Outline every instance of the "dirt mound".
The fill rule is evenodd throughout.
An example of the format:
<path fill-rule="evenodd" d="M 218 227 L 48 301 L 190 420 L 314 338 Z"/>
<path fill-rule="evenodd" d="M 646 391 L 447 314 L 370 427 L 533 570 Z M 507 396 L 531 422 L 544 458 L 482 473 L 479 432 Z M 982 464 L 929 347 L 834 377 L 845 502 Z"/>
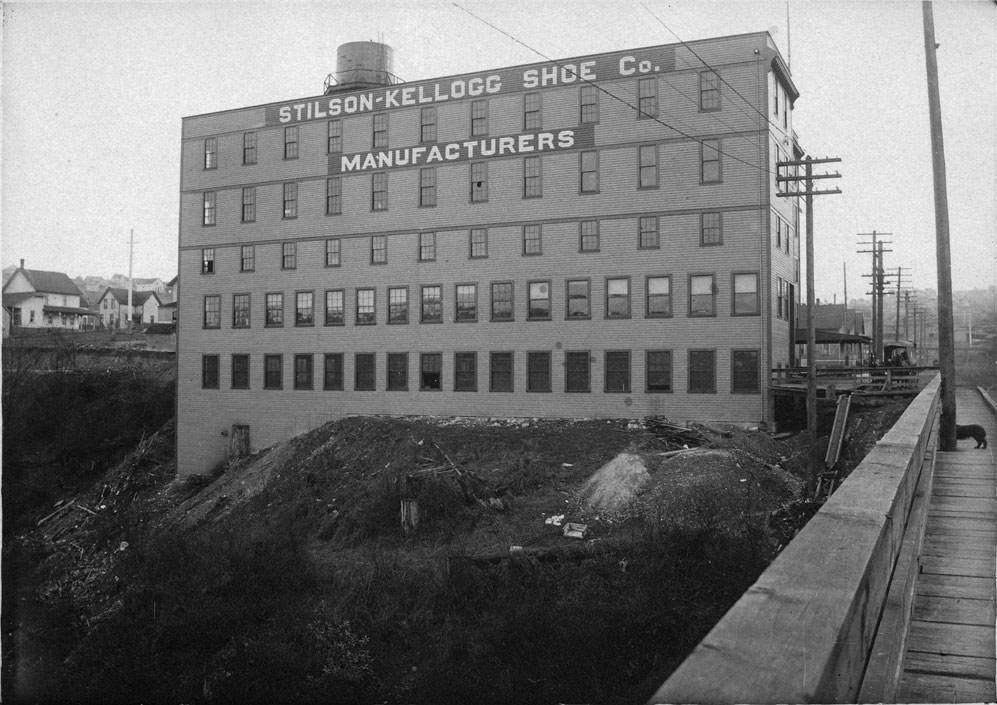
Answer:
<path fill-rule="evenodd" d="M 599 469 L 582 485 L 577 494 L 577 500 L 583 511 L 598 512 L 617 512 L 624 509 L 634 501 L 642 488 L 652 479 L 641 456 L 630 453 L 621 453 Z"/>

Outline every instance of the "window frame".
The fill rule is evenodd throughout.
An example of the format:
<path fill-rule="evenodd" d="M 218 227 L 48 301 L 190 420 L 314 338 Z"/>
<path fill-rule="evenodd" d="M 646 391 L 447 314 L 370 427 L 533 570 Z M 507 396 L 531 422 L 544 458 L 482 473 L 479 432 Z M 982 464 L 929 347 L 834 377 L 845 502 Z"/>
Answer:
<path fill-rule="evenodd" d="M 591 393 L 591 351 L 566 350 L 564 354 L 564 392 L 569 394 L 578 393 Z M 580 360 L 584 360 L 584 369 L 580 370 L 576 368 L 574 370 L 572 363 L 573 359 L 576 364 Z M 584 373 L 584 379 L 580 380 L 575 379 L 580 371 Z M 581 380 L 584 384 L 578 384 Z"/>
<path fill-rule="evenodd" d="M 542 96 L 539 91 L 531 91 L 523 94 L 523 119 L 522 123 L 524 132 L 528 131 L 543 130 L 543 113 Z M 531 104 L 535 98 L 535 106 Z"/>
<path fill-rule="evenodd" d="M 759 348 L 743 349 L 731 349 L 731 394 L 761 394 L 761 352 Z M 739 385 L 738 362 L 738 357 L 744 354 L 754 354 L 754 366 L 751 372 L 753 385 L 748 387 Z M 743 383 L 744 375 L 740 375 L 740 379 Z"/>
<path fill-rule="evenodd" d="M 370 352 L 354 352 L 354 391 L 377 391 L 376 370 L 376 353 Z"/>
<path fill-rule="evenodd" d="M 284 128 L 283 160 L 289 160 L 298 159 L 299 151 L 299 141 L 300 133 L 298 125 L 291 125 Z"/>
<path fill-rule="evenodd" d="M 384 234 L 370 235 L 370 265 L 386 265 L 388 262 L 388 237 Z"/>
<path fill-rule="evenodd" d="M 325 241 L 324 259 L 326 268 L 332 268 L 341 267 L 342 263 L 342 242 L 341 238 L 327 238 Z"/>
<path fill-rule="evenodd" d="M 637 120 L 652 119 L 656 119 L 659 113 L 658 96 L 658 79 L 655 75 L 650 77 L 638 78 L 637 97 Z M 644 91 L 647 86 L 653 86 L 653 91 Z"/>
<path fill-rule="evenodd" d="M 543 229 L 542 224 L 532 223 L 522 225 L 522 256 L 541 256 L 543 253 Z M 533 243 L 535 243 L 535 251 L 532 250 Z M 535 231 L 536 237 L 532 237 Z"/>
<path fill-rule="evenodd" d="M 578 251 L 581 253 L 591 253 L 600 251 L 601 245 L 600 220 L 596 219 L 579 220 L 579 247 Z M 586 226 L 594 225 L 594 232 L 585 233 Z M 592 240 L 594 237 L 594 247 L 586 246 L 586 239 Z"/>
<path fill-rule="evenodd" d="M 202 323 L 202 329 L 221 329 L 221 294 L 209 294 L 203 296 Z"/>
<path fill-rule="evenodd" d="M 688 317 L 703 317 L 708 318 L 717 316 L 717 296 L 716 273 L 690 273 L 688 276 L 688 303 Z M 710 294 L 711 300 L 709 312 L 698 312 L 694 310 L 695 297 L 700 296 L 704 296 L 704 294 L 695 294 L 693 290 L 693 280 L 709 278 L 710 282 Z"/>
<path fill-rule="evenodd" d="M 359 326 L 363 326 L 376 325 L 376 287 L 355 287 L 355 310 L 354 325 Z M 369 293 L 369 304 L 366 299 Z M 361 304 L 362 294 L 364 300 Z"/>
<path fill-rule="evenodd" d="M 397 391 L 407 392 L 409 390 L 408 385 L 408 352 L 388 352 L 385 357 L 386 391 L 392 392 Z"/>
<path fill-rule="evenodd" d="M 632 359 L 631 350 L 604 350 L 604 385 L 603 392 L 607 394 L 629 394 L 632 390 Z M 613 369 L 610 363 L 611 355 L 613 360 L 625 360 L 626 364 L 625 372 L 619 369 Z M 611 388 L 611 378 L 615 379 L 619 375 L 623 375 L 622 380 L 623 384 L 618 388 Z"/>
<path fill-rule="evenodd" d="M 541 156 L 536 155 L 523 157 L 523 175 L 522 198 L 528 199 L 543 198 L 543 173 Z"/>
<path fill-rule="evenodd" d="M 723 223 L 722 212 L 716 211 L 700 212 L 700 247 L 722 246 L 724 244 L 723 231 Z M 716 222 L 714 226 L 711 221 L 715 218 Z M 710 235 L 708 238 L 708 231 Z"/>
<path fill-rule="evenodd" d="M 282 185 L 282 219 L 286 220 L 291 219 L 296 219 L 298 215 L 298 186 L 297 182 L 284 182 Z"/>
<path fill-rule="evenodd" d="M 660 249 L 660 218 L 656 215 L 638 216 L 638 250 L 647 250 Z M 645 229 L 645 221 L 653 221 L 653 229 Z M 653 232 L 653 242 L 649 239 Z"/>
<path fill-rule="evenodd" d="M 255 245 L 242 245 L 240 249 L 240 272 L 255 272 Z"/>
<path fill-rule="evenodd" d="M 342 153 L 343 143 L 343 136 L 342 119 L 331 119 L 327 121 L 327 154 L 333 154 Z"/>
<path fill-rule="evenodd" d="M 202 354 L 202 376 L 201 389 L 220 389 L 220 355 L 216 354 Z"/>
<path fill-rule="evenodd" d="M 335 289 L 325 289 L 323 300 L 324 314 L 324 326 L 345 326 L 345 288 L 337 288 Z M 330 323 L 330 312 L 334 312 L 336 308 L 330 308 L 330 294 L 339 294 L 339 318 L 338 323 L 334 317 Z"/>
<path fill-rule="evenodd" d="M 586 83 L 579 86 L 579 124 L 600 123 L 600 93 L 599 88 L 594 84 Z M 586 118 L 586 108 L 590 108 L 589 113 L 589 119 Z M 590 97 L 594 97 L 594 100 L 586 100 L 586 94 Z M 594 112 L 594 118 L 591 116 Z"/>
<path fill-rule="evenodd" d="M 421 208 L 437 207 L 437 175 L 435 167 L 423 167 L 419 169 L 419 187 L 418 206 Z"/>
<path fill-rule="evenodd" d="M 419 359 L 419 391 L 424 392 L 443 392 L 443 352 L 421 352 Z M 437 379 L 436 386 L 426 384 L 426 374 L 437 374 Z M 435 359 L 438 363 L 438 370 L 427 369 L 427 362 Z"/>
<path fill-rule="evenodd" d="M 443 302 L 443 284 L 427 284 L 420 287 L 420 324 L 442 324 L 444 311 Z M 427 300 L 426 298 L 427 290 L 435 290 L 438 294 L 436 301 L 439 308 L 439 316 L 427 317 L 426 312 Z M 429 303 L 432 304 L 432 299 Z"/>
<path fill-rule="evenodd" d="M 489 134 L 489 107 L 487 99 L 471 100 L 470 115 L 470 126 L 469 133 L 470 137 L 485 136 Z M 476 115 L 476 108 L 483 106 L 483 115 Z M 483 129 L 476 129 L 476 125 L 480 127 L 483 123 Z"/>
<path fill-rule="evenodd" d="M 276 354 L 264 354 L 263 374 L 264 378 L 263 385 L 264 390 L 283 390 L 283 353 Z"/>
<path fill-rule="evenodd" d="M 332 391 L 343 391 L 345 387 L 345 378 L 344 357 L 344 353 L 324 353 L 323 358 L 323 390 Z M 338 360 L 338 369 L 336 369 L 335 364 Z M 338 385 L 336 384 L 337 376 L 338 372 Z"/>
<path fill-rule="evenodd" d="M 256 131 L 248 131 L 243 133 L 242 160 L 242 165 L 253 165 L 257 163 L 257 151 L 258 139 Z"/>
<path fill-rule="evenodd" d="M 672 349 L 651 349 L 645 351 L 645 392 L 651 394 L 669 394 L 674 392 L 674 354 Z M 652 365 L 652 355 L 667 355 L 667 374 L 668 380 L 667 385 L 667 389 L 656 388 L 652 388 L 651 382 L 652 378 L 652 371 L 656 371 Z"/>
<path fill-rule="evenodd" d="M 297 243 L 292 241 L 281 243 L 281 271 L 291 271 L 297 269 Z"/>
<path fill-rule="evenodd" d="M 283 328 L 285 315 L 284 296 L 284 292 L 266 292 L 264 296 L 264 328 Z M 272 306 L 273 301 L 279 302 L 279 308 Z M 274 313 L 276 313 L 279 320 L 275 320 Z"/>
<path fill-rule="evenodd" d="M 202 227 L 211 227 L 217 225 L 217 195 L 215 191 L 211 190 L 202 192 Z"/>
<path fill-rule="evenodd" d="M 232 316 L 232 329 L 247 329 L 251 328 L 251 293 L 240 292 L 238 293 L 233 293 Z M 240 313 L 245 314 L 241 318 Z"/>
<path fill-rule="evenodd" d="M 203 141 L 204 149 L 203 170 L 213 170 L 218 168 L 218 143 L 217 136 L 207 137 Z"/>
<path fill-rule="evenodd" d="M 372 150 L 375 149 L 387 148 L 389 144 L 389 122 L 388 113 L 384 112 L 381 112 L 372 114 L 371 135 L 371 140 Z"/>
<path fill-rule="evenodd" d="M 577 278 L 575 279 L 565 279 L 565 320 L 591 320 L 592 316 L 591 278 Z M 579 297 L 572 297 L 571 286 L 574 283 L 584 283 L 586 291 L 585 299 L 586 305 L 586 311 L 584 315 L 572 316 L 571 311 L 572 307 L 571 303 L 573 299 Z"/>
<path fill-rule="evenodd" d="M 478 320 L 478 286 L 476 282 L 459 282 L 454 284 L 455 302 L 454 323 L 476 323 Z M 470 289 L 473 293 L 473 311 L 469 314 L 466 310 L 462 316 L 462 289 Z M 467 304 L 466 291 L 463 302 L 466 309 Z"/>
<path fill-rule="evenodd" d="M 552 320 L 552 279 L 532 279 L 527 281 L 527 321 L 548 321 Z M 534 300 L 540 301 L 544 299 L 533 297 L 533 287 L 536 286 L 546 287 L 546 302 L 547 300 L 546 314 L 534 315 Z"/>
<path fill-rule="evenodd" d="M 240 222 L 245 223 L 254 223 L 256 220 L 256 186 L 242 187 L 241 217 Z"/>
<path fill-rule="evenodd" d="M 716 112 L 722 110 L 721 96 L 721 80 L 718 72 L 712 69 L 699 72 L 699 112 Z"/>
<path fill-rule="evenodd" d="M 230 361 L 230 389 L 250 389 L 251 385 L 251 355 L 242 353 L 232 353 Z M 241 366 L 243 362 L 245 366 L 243 370 Z M 237 366 L 237 359 L 239 363 Z"/>
<path fill-rule="evenodd" d="M 515 354 L 511 351 L 489 351 L 489 393 L 514 393 L 515 389 Z M 502 360 L 503 367 L 507 359 L 508 362 L 508 370 L 501 369 L 497 369 L 496 360 Z M 507 376 L 508 388 L 505 388 L 506 374 Z M 497 381 L 504 384 L 496 384 Z"/>
<path fill-rule="evenodd" d="M 687 393 L 692 394 L 715 394 L 717 390 L 716 379 L 716 348 L 689 348 L 687 356 L 688 362 L 687 371 Z M 694 356 L 708 353 L 710 357 L 711 367 L 709 371 L 711 384 L 707 387 L 699 388 L 698 386 L 694 387 L 696 367 L 693 363 Z"/>
<path fill-rule="evenodd" d="M 471 351 L 454 351 L 454 392 L 477 392 L 478 387 L 477 380 L 477 352 Z M 467 360 L 471 361 L 470 369 L 462 369 L 462 362 L 466 362 Z"/>
<path fill-rule="evenodd" d="M 436 261 L 437 245 L 437 233 L 434 231 L 430 232 L 422 232 L 418 233 L 418 242 L 417 261 L 422 262 L 431 262 Z"/>
<path fill-rule="evenodd" d="M 371 173 L 371 195 L 370 210 L 373 212 L 387 211 L 389 194 L 388 187 L 388 173 L 383 171 Z"/>
<path fill-rule="evenodd" d="M 552 393 L 552 356 L 550 351 L 531 350 L 526 352 L 527 358 L 526 393 Z M 538 365 L 535 369 L 534 362 L 545 362 L 545 369 L 539 369 Z M 543 376 L 539 385 L 535 383 L 535 374 L 542 374 Z"/>
<path fill-rule="evenodd" d="M 314 327 L 315 323 L 315 319 L 314 290 L 299 290 L 295 292 L 295 327 Z M 303 301 L 307 301 L 308 305 L 302 306 Z"/>
<path fill-rule="evenodd" d="M 760 288 L 761 279 L 758 271 L 732 271 L 731 276 L 731 316 L 743 317 L 760 316 L 761 312 Z M 754 277 L 754 292 L 745 292 L 753 295 L 753 301 L 751 305 L 751 310 L 744 311 L 740 310 L 737 287 L 739 277 Z"/>
<path fill-rule="evenodd" d="M 490 295 L 489 312 L 490 316 L 489 320 L 493 322 L 510 322 L 515 320 L 515 285 L 512 280 L 490 281 L 489 291 Z M 503 302 L 505 299 L 496 299 L 495 293 L 497 286 L 504 287 L 508 286 L 508 293 L 509 313 L 507 317 L 501 316 L 496 316 L 496 302 Z"/>
<path fill-rule="evenodd" d="M 637 182 L 638 190 L 651 190 L 660 188 L 660 172 L 659 168 L 660 158 L 660 146 L 657 142 L 650 144 L 643 144 L 637 146 L 638 157 L 637 162 Z M 654 170 L 648 174 L 653 173 L 653 183 L 645 183 L 645 170 Z M 653 163 L 645 163 L 644 158 L 644 154 L 654 154 Z"/>
<path fill-rule="evenodd" d="M 437 108 L 434 106 L 425 106 L 420 109 L 420 143 L 435 143 L 438 139 Z M 427 117 L 431 118 L 427 121 Z"/>
<path fill-rule="evenodd" d="M 596 194 L 600 193 L 600 167 L 599 150 L 593 149 L 579 152 L 579 194 Z M 586 176 L 594 174 L 595 183 L 594 188 L 586 188 Z M 586 170 L 586 156 L 594 156 L 594 169 L 590 163 Z"/>
<path fill-rule="evenodd" d="M 340 176 L 329 176 L 326 180 L 326 206 L 325 215 L 329 216 L 342 214 L 342 180 Z"/>
<path fill-rule="evenodd" d="M 388 306 L 388 315 L 387 324 L 394 325 L 409 324 L 409 305 L 408 286 L 392 286 L 387 288 Z M 399 292 L 404 292 L 404 300 L 400 302 L 392 300 L 393 294 Z M 395 315 L 398 310 L 402 311 L 401 315 Z"/>
<path fill-rule="evenodd" d="M 314 354 L 310 353 L 297 353 L 293 355 L 293 382 L 292 387 L 296 390 L 314 390 Z"/>
<path fill-rule="evenodd" d="M 488 228 L 469 228 L 469 259 L 484 259 L 488 257 Z M 475 233 L 483 234 L 483 239 L 475 242 Z M 483 247 L 483 253 L 474 254 L 476 246 Z"/>
<path fill-rule="evenodd" d="M 215 247 L 201 249 L 201 274 L 206 275 L 215 274 Z"/>
<path fill-rule="evenodd" d="M 628 274 L 627 276 L 606 276 L 604 282 L 605 289 L 604 306 L 604 319 L 609 320 L 624 320 L 632 318 L 632 298 L 633 294 L 631 278 Z M 621 315 L 613 313 L 611 305 L 611 298 L 610 283 L 624 281 L 626 284 L 626 313 Z"/>
<path fill-rule="evenodd" d="M 723 183 L 722 156 L 722 140 L 719 138 L 705 138 L 699 141 L 700 147 L 700 185 Z M 716 163 L 716 178 L 707 179 L 707 165 Z M 715 159 L 707 159 L 708 150 L 715 152 Z M 716 146 L 711 146 L 714 142 Z M 708 147 L 707 143 L 711 143 Z"/>
<path fill-rule="evenodd" d="M 475 161 L 469 163 L 469 203 L 484 203 L 488 202 L 488 163 L 485 161 Z"/>

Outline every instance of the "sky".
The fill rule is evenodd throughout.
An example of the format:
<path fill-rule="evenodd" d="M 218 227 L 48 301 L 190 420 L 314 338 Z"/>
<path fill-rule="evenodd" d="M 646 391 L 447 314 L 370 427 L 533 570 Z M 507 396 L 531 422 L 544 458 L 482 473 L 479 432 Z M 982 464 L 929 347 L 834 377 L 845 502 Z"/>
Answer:
<path fill-rule="evenodd" d="M 815 296 L 824 301 L 851 299 L 867 294 L 872 263 L 864 233 L 888 233 L 884 267 L 902 269 L 912 288 L 937 288 L 934 200 L 921 1 L 911 0 L 667 1 L 661 0 L 384 0 L 262 3 L 260 2 L 3 2 L 0 251 L 4 268 L 24 259 L 28 268 L 67 272 L 70 276 L 128 274 L 130 233 L 134 231 L 134 276 L 170 279 L 176 275 L 181 121 L 183 116 L 322 95 L 324 77 L 335 70 L 337 46 L 350 41 L 380 40 L 394 48 L 394 73 L 407 81 L 726 35 L 768 30 L 789 62 L 800 94 L 792 122 L 802 145 L 812 157 L 838 156 L 840 195 L 818 196 L 814 203 Z M 936 0 L 933 5 L 947 174 L 953 289 L 959 290 L 997 286 L 996 70 L 997 4 L 992 0 Z"/>

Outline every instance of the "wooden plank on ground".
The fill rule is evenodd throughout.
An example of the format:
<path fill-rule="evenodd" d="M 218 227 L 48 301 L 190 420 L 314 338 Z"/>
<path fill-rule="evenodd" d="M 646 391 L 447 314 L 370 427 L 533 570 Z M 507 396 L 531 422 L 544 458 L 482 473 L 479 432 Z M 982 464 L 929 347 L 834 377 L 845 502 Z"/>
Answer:
<path fill-rule="evenodd" d="M 945 656 L 910 650 L 907 654 L 903 670 L 927 674 L 931 673 L 943 675 L 966 677 L 973 677 L 985 679 L 993 677 L 995 672 L 995 660 L 991 658 L 956 656 L 949 655 Z"/>
<path fill-rule="evenodd" d="M 949 655 L 994 658 L 994 626 L 959 625 L 911 620 L 908 649 L 941 655 Z"/>
<path fill-rule="evenodd" d="M 943 622 L 955 624 L 968 624 L 982 626 L 993 626 L 997 617 L 997 610 L 992 600 L 929 595 L 919 595 L 915 602 L 913 613 L 913 619 L 929 622 Z"/>
<path fill-rule="evenodd" d="M 948 575 L 970 576 L 994 579 L 994 557 L 972 558 L 937 556 L 926 555 L 921 558 L 922 573 L 926 574 L 930 573 Z"/>
<path fill-rule="evenodd" d="M 985 578 L 962 576 L 950 576 L 926 574 L 920 574 L 918 578 L 917 591 L 918 595 L 934 595 L 994 600 L 995 583 L 992 578 Z"/>
<path fill-rule="evenodd" d="M 902 702 L 937 703 L 970 703 L 993 702 L 995 687 L 992 679 L 988 680 L 906 672 L 902 675 L 898 699 Z"/>

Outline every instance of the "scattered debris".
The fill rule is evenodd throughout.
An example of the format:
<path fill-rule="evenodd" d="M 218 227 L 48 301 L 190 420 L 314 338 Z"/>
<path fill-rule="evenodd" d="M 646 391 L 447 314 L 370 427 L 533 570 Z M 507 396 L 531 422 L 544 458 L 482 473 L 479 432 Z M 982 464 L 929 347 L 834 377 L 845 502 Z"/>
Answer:
<path fill-rule="evenodd" d="M 643 421 L 644 427 L 650 432 L 662 439 L 679 447 L 694 445 L 698 446 L 707 444 L 708 440 L 702 433 L 694 428 L 673 424 L 665 416 L 647 416 Z"/>
<path fill-rule="evenodd" d="M 551 516 L 545 519 L 545 524 L 559 527 L 561 527 L 566 515 L 563 514 Z"/>
<path fill-rule="evenodd" d="M 564 536 L 569 538 L 584 539 L 588 531 L 588 525 L 584 524 L 568 522 L 564 526 L 562 532 Z"/>

